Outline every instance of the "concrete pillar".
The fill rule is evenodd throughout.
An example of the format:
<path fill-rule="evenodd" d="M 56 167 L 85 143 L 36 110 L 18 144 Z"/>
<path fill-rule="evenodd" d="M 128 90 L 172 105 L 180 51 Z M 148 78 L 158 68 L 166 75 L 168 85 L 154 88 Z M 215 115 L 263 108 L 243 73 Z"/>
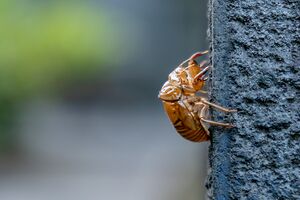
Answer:
<path fill-rule="evenodd" d="M 214 111 L 214 120 L 225 121 L 232 121 L 237 127 L 233 129 L 212 128 L 212 141 L 209 154 L 211 171 L 207 183 L 208 192 L 210 199 L 257 199 L 261 200 L 284 199 L 300 199 L 300 92 L 300 1 L 296 0 L 209 0 L 209 32 L 212 67 L 212 88 L 211 95 L 212 101 L 228 107 L 237 108 L 239 112 L 230 117 L 226 117 Z"/>

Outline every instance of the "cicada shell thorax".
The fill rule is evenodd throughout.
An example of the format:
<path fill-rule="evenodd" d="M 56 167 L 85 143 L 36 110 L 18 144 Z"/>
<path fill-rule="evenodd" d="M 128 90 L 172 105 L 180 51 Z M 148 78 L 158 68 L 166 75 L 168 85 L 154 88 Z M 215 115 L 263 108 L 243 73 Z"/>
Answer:
<path fill-rule="evenodd" d="M 175 86 L 168 81 L 165 83 L 160 91 L 158 96 L 161 100 L 166 101 L 172 102 L 177 101 L 179 100 L 182 94 L 182 92 L 180 88 Z"/>

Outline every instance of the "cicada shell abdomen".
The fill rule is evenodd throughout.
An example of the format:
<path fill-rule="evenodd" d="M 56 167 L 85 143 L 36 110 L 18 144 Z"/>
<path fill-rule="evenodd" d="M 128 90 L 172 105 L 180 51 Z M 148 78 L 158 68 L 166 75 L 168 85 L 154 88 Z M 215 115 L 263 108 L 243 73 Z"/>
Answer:
<path fill-rule="evenodd" d="M 198 125 L 199 120 L 197 120 L 196 116 L 186 108 L 183 104 L 178 101 L 174 102 L 169 102 L 163 101 L 163 105 L 166 112 L 170 120 L 179 134 L 184 138 L 190 141 L 197 142 L 209 141 L 210 137 L 206 132 L 202 125 L 199 123 Z"/>

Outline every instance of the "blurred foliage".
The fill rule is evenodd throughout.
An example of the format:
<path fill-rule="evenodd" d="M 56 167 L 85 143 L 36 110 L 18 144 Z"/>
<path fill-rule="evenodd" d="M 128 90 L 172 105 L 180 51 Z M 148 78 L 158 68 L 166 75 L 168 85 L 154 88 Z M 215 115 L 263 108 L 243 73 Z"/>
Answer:
<path fill-rule="evenodd" d="M 57 91 L 61 88 L 61 84 L 65 84 L 69 81 L 84 79 L 88 79 L 92 74 L 100 74 L 109 67 L 114 66 L 116 61 L 111 59 L 111 55 L 119 48 L 120 42 L 116 34 L 120 32 L 116 29 L 118 26 L 113 21 L 111 17 L 98 6 L 87 5 L 87 1 L 36 1 L 2 0 L 0 3 L 0 25 L 1 29 L 0 34 L 0 153 L 12 147 L 12 140 L 14 140 L 15 135 L 12 130 L 16 103 L 21 101 L 36 94 L 49 93 Z"/>
<path fill-rule="evenodd" d="M 0 98 L 7 97 L 18 98 L 33 94 L 33 92 L 42 91 L 55 87 L 57 83 L 64 79 L 72 79 L 72 77 L 84 77 L 89 74 L 103 70 L 111 62 L 110 55 L 116 51 L 118 44 L 116 33 L 118 32 L 107 14 L 98 7 L 93 7 L 77 1 L 66 1 L 38 2 L 7 0 L 0 1 L 0 24 L 1 28 L 0 37 Z"/>

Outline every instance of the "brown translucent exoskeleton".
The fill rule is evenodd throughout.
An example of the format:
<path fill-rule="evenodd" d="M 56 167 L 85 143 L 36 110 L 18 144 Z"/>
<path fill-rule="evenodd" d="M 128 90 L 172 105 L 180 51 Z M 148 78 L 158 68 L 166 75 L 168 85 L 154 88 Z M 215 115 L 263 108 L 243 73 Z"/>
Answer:
<path fill-rule="evenodd" d="M 179 134 L 186 139 L 195 142 L 200 142 L 210 140 L 210 134 L 208 129 L 208 125 L 228 127 L 229 128 L 234 126 L 232 124 L 213 121 L 209 119 L 209 107 L 211 107 L 227 113 L 236 112 L 236 110 L 228 109 L 215 104 L 208 101 L 206 97 L 201 97 L 195 93 L 201 92 L 206 93 L 206 91 L 201 90 L 205 84 L 207 78 L 206 73 L 210 68 L 205 61 L 199 64 L 194 60 L 198 57 L 208 53 L 208 50 L 203 52 L 197 52 L 181 64 L 169 74 L 168 81 L 163 86 L 159 93 L 158 97 L 162 100 L 164 108 L 170 120 L 173 124 Z M 187 62 L 188 63 L 187 67 L 182 66 Z"/>

